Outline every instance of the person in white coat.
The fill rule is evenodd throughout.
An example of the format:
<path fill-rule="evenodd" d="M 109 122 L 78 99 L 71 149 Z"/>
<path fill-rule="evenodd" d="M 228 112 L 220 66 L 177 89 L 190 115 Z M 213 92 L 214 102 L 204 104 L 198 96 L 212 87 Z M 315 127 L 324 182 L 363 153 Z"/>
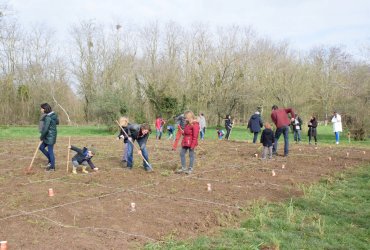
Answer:
<path fill-rule="evenodd" d="M 201 140 L 205 140 L 204 139 L 206 128 L 206 121 L 203 113 L 200 113 L 199 119 L 200 131 L 200 136 Z"/>
<path fill-rule="evenodd" d="M 339 144 L 339 133 L 342 132 L 342 128 L 341 115 L 334 111 L 333 116 L 331 121 L 333 124 L 333 131 L 335 135 L 336 143 L 337 144 Z"/>

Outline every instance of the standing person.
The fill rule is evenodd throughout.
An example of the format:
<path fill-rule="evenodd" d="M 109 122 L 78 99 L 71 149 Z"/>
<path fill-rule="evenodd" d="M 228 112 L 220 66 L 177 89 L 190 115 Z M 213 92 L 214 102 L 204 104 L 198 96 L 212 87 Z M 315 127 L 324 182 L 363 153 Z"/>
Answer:
<path fill-rule="evenodd" d="M 232 129 L 233 123 L 231 119 L 231 116 L 230 115 L 226 115 L 225 122 L 226 135 L 225 138 L 227 140 L 229 140 L 230 134 Z"/>
<path fill-rule="evenodd" d="M 116 140 L 123 139 L 123 146 L 122 163 L 123 163 L 127 162 L 128 156 L 128 144 L 127 146 L 128 141 L 128 137 L 126 136 L 127 132 L 127 128 L 129 124 L 129 119 L 126 117 L 120 117 L 119 122 L 120 128 L 119 133 Z M 123 130 L 125 130 L 126 134 L 122 131 Z"/>
<path fill-rule="evenodd" d="M 183 133 L 186 123 L 185 117 L 184 114 L 180 114 L 175 117 L 174 118 L 177 125 L 177 130 L 175 140 L 173 144 L 172 149 L 174 151 L 176 151 L 178 143 Z"/>
<path fill-rule="evenodd" d="M 263 145 L 262 158 L 262 160 L 266 159 L 267 153 L 269 153 L 269 159 L 272 159 L 272 153 L 273 155 L 272 149 L 273 151 L 273 145 L 275 140 L 274 136 L 274 132 L 272 131 L 271 126 L 270 124 L 266 122 L 265 124 L 265 128 L 262 132 L 260 141 Z"/>
<path fill-rule="evenodd" d="M 317 126 L 318 124 L 315 116 L 313 115 L 310 120 L 308 124 L 309 129 L 308 130 L 309 144 L 311 144 L 311 141 L 312 137 L 313 137 L 315 141 L 315 145 L 317 145 Z"/>
<path fill-rule="evenodd" d="M 302 122 L 302 120 L 296 112 L 295 117 L 291 124 L 292 124 L 294 136 L 294 140 L 296 143 L 300 143 L 301 139 Z"/>
<path fill-rule="evenodd" d="M 163 133 L 163 127 L 165 123 L 165 121 L 161 116 L 157 116 L 155 123 L 156 131 L 156 139 L 160 140 Z"/>
<path fill-rule="evenodd" d="M 134 144 L 136 140 L 139 146 L 138 154 L 142 156 L 146 161 L 143 160 L 143 165 L 144 169 L 148 172 L 151 172 L 152 170 L 151 166 L 146 163 L 149 162 L 149 155 L 146 146 L 150 131 L 150 125 L 145 123 L 141 125 L 139 124 L 132 124 L 128 125 L 127 129 L 128 139 L 130 142 L 126 145 L 128 146 L 127 151 L 128 156 L 127 159 L 127 168 L 131 170 L 133 166 L 133 154 Z"/>
<path fill-rule="evenodd" d="M 285 108 L 287 109 L 281 108 L 279 109 L 277 105 L 273 105 L 272 107 L 271 120 L 276 124 L 275 141 L 273 147 L 273 154 L 277 154 L 278 141 L 282 133 L 284 137 L 284 157 L 288 156 L 289 152 L 289 126 L 291 122 L 295 117 L 294 111 L 290 108 Z M 291 114 L 291 120 L 289 119 L 288 114 Z"/>
<path fill-rule="evenodd" d="M 206 129 L 206 120 L 203 113 L 200 113 L 199 119 L 200 131 L 200 136 L 201 140 L 204 140 L 205 133 Z"/>
<path fill-rule="evenodd" d="M 181 145 L 182 147 L 180 152 L 181 164 L 182 168 L 181 169 L 176 172 L 178 173 L 182 173 L 191 174 L 193 170 L 193 167 L 195 159 L 195 148 L 198 144 L 198 138 L 200 127 L 198 122 L 195 117 L 194 113 L 191 111 L 186 111 L 184 114 L 186 120 L 186 124 L 184 129 L 183 132 L 183 137 Z M 186 169 L 186 161 L 185 156 L 187 151 L 189 151 L 189 160 L 190 160 L 188 169 Z"/>
<path fill-rule="evenodd" d="M 263 128 L 263 123 L 259 112 L 257 110 L 250 118 L 248 123 L 247 128 L 249 128 L 252 134 L 254 132 L 253 143 L 256 143 L 258 136 L 259 131 L 260 133 L 262 126 Z"/>
<path fill-rule="evenodd" d="M 331 121 L 333 124 L 333 131 L 335 135 L 336 143 L 337 144 L 339 144 L 340 134 L 341 131 L 342 133 L 342 128 L 341 115 L 334 111 L 333 116 Z"/>
<path fill-rule="evenodd" d="M 39 148 L 42 153 L 46 156 L 48 160 L 48 164 L 46 170 L 47 171 L 55 171 L 55 165 L 54 144 L 56 143 L 57 133 L 57 125 L 59 124 L 59 120 L 57 114 L 53 112 L 51 107 L 48 103 L 44 103 L 40 105 L 41 109 L 41 113 L 42 111 L 45 115 L 42 122 L 42 127 L 41 132 L 40 139 L 42 142 Z"/>

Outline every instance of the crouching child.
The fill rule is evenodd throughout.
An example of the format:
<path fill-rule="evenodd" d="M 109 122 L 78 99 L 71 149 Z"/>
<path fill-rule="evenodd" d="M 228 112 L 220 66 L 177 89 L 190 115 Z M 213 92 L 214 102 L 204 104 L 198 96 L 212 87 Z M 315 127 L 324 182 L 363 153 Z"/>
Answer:
<path fill-rule="evenodd" d="M 95 149 L 91 148 L 89 149 L 85 147 L 82 149 L 76 147 L 71 145 L 69 148 L 77 153 L 72 159 L 73 168 L 72 172 L 73 174 L 77 174 L 77 167 L 80 165 L 82 165 L 82 171 L 83 173 L 87 173 L 89 172 L 85 169 L 88 165 L 95 171 L 99 170 L 98 169 L 93 163 L 91 159 L 96 153 Z"/>

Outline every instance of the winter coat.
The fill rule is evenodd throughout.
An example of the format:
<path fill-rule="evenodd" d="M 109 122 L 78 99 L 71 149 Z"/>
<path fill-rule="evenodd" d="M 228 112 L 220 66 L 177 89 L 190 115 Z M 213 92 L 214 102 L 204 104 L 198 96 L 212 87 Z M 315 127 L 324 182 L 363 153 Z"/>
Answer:
<path fill-rule="evenodd" d="M 194 149 L 198 144 L 198 139 L 200 128 L 199 123 L 195 121 L 191 124 L 186 124 L 184 129 L 183 132 L 183 137 L 181 145 L 184 147 Z"/>
<path fill-rule="evenodd" d="M 44 118 L 44 122 L 41 133 L 40 138 L 43 142 L 44 143 L 48 145 L 53 145 L 56 143 L 57 133 L 57 125 L 59 124 L 59 120 L 57 114 L 53 112 L 49 112 Z"/>
<path fill-rule="evenodd" d="M 131 125 L 129 122 L 128 125 L 125 127 L 120 126 L 120 128 L 118 136 L 117 135 L 118 139 L 124 138 L 123 139 L 125 144 L 126 143 L 128 142 L 128 138 L 127 136 L 128 132 L 127 127 Z M 124 130 L 125 132 L 122 131 Z"/>
<path fill-rule="evenodd" d="M 201 115 L 199 118 L 199 123 L 201 131 L 202 130 L 205 128 L 206 128 L 206 122 L 205 117 Z"/>
<path fill-rule="evenodd" d="M 267 129 L 267 128 L 262 131 L 260 142 L 264 145 L 262 146 L 268 147 L 273 146 L 273 144 L 275 141 L 274 133 L 271 129 Z"/>
<path fill-rule="evenodd" d="M 291 123 L 293 130 L 293 131 L 302 130 L 302 123 L 303 123 L 301 118 L 299 116 L 295 118 Z"/>
<path fill-rule="evenodd" d="M 78 153 L 72 158 L 72 161 L 76 161 L 80 164 L 84 161 L 86 161 L 93 170 L 95 167 L 91 160 L 93 156 L 89 156 L 88 153 L 89 149 L 85 147 L 82 149 L 76 147 L 71 145 L 71 150 L 72 150 Z"/>
<path fill-rule="evenodd" d="M 308 136 L 310 136 L 310 135 L 314 137 L 317 136 L 317 126 L 318 124 L 316 119 L 311 119 L 308 125 L 309 129 L 308 130 Z"/>
<path fill-rule="evenodd" d="M 184 130 L 186 124 L 186 120 L 185 119 L 184 114 L 181 114 L 175 117 L 175 121 L 178 126 L 180 126 L 181 130 Z"/>
<path fill-rule="evenodd" d="M 43 113 L 40 117 L 39 122 L 39 132 L 41 133 L 44 126 L 45 118 L 46 114 Z"/>
<path fill-rule="evenodd" d="M 231 119 L 227 118 L 225 120 L 225 126 L 226 130 L 231 130 L 233 125 L 233 123 Z"/>
<path fill-rule="evenodd" d="M 127 133 L 129 137 L 131 137 L 135 142 L 135 140 L 140 141 L 141 149 L 145 148 L 149 135 L 149 133 L 148 133 L 144 135 L 141 132 L 141 125 L 139 124 L 129 124 L 125 130 L 126 131 L 127 129 Z"/>
<path fill-rule="evenodd" d="M 337 113 L 335 117 L 334 115 L 331 121 L 333 124 L 333 132 L 342 132 L 342 127 L 341 116 L 338 114 Z"/>
<path fill-rule="evenodd" d="M 250 118 L 247 128 L 248 127 L 252 133 L 259 132 L 260 132 L 262 127 L 263 127 L 263 123 L 260 115 L 258 114 L 253 114 Z"/>
<path fill-rule="evenodd" d="M 277 109 L 272 111 L 271 116 L 272 121 L 274 122 L 277 128 L 281 128 L 285 126 L 289 126 L 290 124 L 290 120 L 287 114 L 290 113 L 292 118 L 296 117 L 295 116 L 294 110 L 290 108 L 284 109 L 280 108 L 282 109 Z"/>

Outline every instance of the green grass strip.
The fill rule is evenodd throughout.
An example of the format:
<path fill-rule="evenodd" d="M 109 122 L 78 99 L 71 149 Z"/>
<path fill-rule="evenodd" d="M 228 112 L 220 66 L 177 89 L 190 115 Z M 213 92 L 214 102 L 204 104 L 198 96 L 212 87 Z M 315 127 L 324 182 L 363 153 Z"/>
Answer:
<path fill-rule="evenodd" d="M 194 240 L 184 241 L 177 241 L 170 238 L 164 243 L 148 244 L 145 249 L 370 249 L 370 164 L 350 172 L 318 184 L 310 186 L 304 188 L 304 196 L 284 203 L 258 203 L 251 207 L 249 219 L 241 223 L 240 228 L 224 230 L 218 237 L 200 237 Z"/>

